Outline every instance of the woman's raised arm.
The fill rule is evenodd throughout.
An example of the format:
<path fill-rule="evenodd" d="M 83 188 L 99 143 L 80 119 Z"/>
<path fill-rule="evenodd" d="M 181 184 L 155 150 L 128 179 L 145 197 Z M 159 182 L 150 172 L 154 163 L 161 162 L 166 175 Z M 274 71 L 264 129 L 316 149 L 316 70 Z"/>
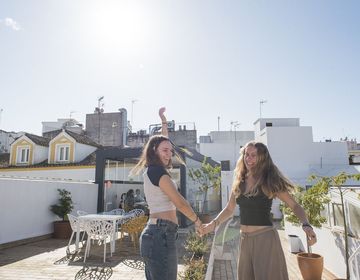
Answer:
<path fill-rule="evenodd" d="M 162 129 L 161 134 L 167 137 L 168 137 L 168 131 L 167 120 L 164 114 L 164 113 L 166 110 L 166 108 L 165 107 L 161 107 L 159 110 L 159 115 L 161 119 L 161 121 Z"/>

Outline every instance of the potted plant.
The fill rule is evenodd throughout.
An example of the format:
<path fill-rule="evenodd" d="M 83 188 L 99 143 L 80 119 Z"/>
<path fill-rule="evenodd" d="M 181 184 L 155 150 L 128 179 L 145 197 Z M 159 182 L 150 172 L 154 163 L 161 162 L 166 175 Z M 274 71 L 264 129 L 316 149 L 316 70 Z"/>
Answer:
<path fill-rule="evenodd" d="M 180 273 L 179 278 L 183 280 L 201 280 L 205 279 L 206 269 L 207 267 L 205 259 L 204 261 L 204 256 L 209 249 L 208 241 L 206 237 L 200 237 L 195 234 L 195 232 L 191 232 L 185 242 L 184 248 L 185 248 L 187 252 L 191 253 L 191 258 L 184 257 L 185 263 L 185 267 L 184 272 Z"/>
<path fill-rule="evenodd" d="M 70 224 L 68 220 L 67 214 L 71 213 L 73 209 L 73 202 L 71 197 L 71 193 L 65 189 L 57 189 L 58 192 L 60 197 L 59 196 L 58 204 L 51 205 L 50 208 L 51 211 L 60 218 L 63 220 L 59 221 L 54 221 L 54 237 L 57 238 L 61 238 L 65 239 L 70 237 L 72 232 Z"/>
<path fill-rule="evenodd" d="M 185 249 L 192 254 L 191 260 L 199 259 L 203 258 L 203 256 L 209 249 L 209 247 L 208 242 L 206 237 L 199 237 L 195 232 L 191 232 L 185 243 Z"/>
<path fill-rule="evenodd" d="M 329 193 L 332 192 L 338 194 L 340 197 L 341 210 L 342 221 L 344 228 L 344 234 L 343 232 L 345 254 L 346 274 L 346 279 L 350 279 L 349 253 L 348 236 L 349 238 L 348 225 L 348 220 L 346 215 L 344 198 L 345 194 L 353 190 L 353 189 L 345 186 L 345 183 L 349 180 L 353 180 L 360 181 L 360 174 L 347 174 L 346 172 L 342 172 L 335 176 L 319 176 L 313 175 L 310 177 L 312 180 L 316 180 L 315 186 L 321 186 L 325 192 Z"/>
<path fill-rule="evenodd" d="M 208 162 L 205 156 L 200 168 L 195 169 L 191 168 L 189 170 L 189 177 L 195 182 L 199 184 L 199 189 L 198 194 L 202 195 L 202 205 L 200 209 L 198 209 L 200 219 L 205 223 L 210 222 L 210 216 L 208 212 L 208 208 L 206 204 L 207 200 L 207 193 L 210 188 L 214 188 L 216 191 L 219 190 L 221 183 L 221 166 L 217 165 L 213 166 Z"/>
<path fill-rule="evenodd" d="M 330 201 L 325 187 L 321 184 L 316 184 L 311 188 L 305 191 L 301 187 L 296 187 L 296 191 L 294 195 L 295 199 L 304 209 L 307 215 L 310 224 L 320 229 L 322 225 L 327 219 L 321 215 L 321 211 L 325 209 L 324 205 Z M 304 280 L 321 279 L 323 268 L 323 257 L 318 254 L 312 253 L 310 246 L 307 243 L 307 252 L 302 252 L 297 254 L 298 265 Z M 301 224 L 297 217 L 289 207 L 285 206 L 284 205 L 283 209 L 286 218 L 285 219 L 293 224 L 297 225 Z"/>
<path fill-rule="evenodd" d="M 200 260 L 196 260 L 188 261 L 190 260 L 185 260 L 185 270 L 178 277 L 182 280 L 204 280 L 205 278 L 206 270 L 207 266 L 204 260 L 202 259 L 198 259 Z"/>

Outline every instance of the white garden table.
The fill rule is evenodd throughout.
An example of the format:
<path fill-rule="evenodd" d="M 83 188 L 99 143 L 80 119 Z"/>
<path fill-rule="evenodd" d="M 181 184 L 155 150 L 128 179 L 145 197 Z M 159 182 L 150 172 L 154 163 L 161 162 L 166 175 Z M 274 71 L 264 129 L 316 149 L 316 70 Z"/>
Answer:
<path fill-rule="evenodd" d="M 88 221 L 93 220 L 101 220 L 112 221 L 114 224 L 114 230 L 113 237 L 111 241 L 113 246 L 110 247 L 113 248 L 113 253 L 115 250 L 115 243 L 117 226 L 117 222 L 127 218 L 127 216 L 126 215 L 122 215 L 102 214 L 88 214 L 86 215 L 78 216 L 79 223 L 77 224 L 76 235 L 76 242 L 75 240 L 76 251 L 78 250 L 79 246 L 80 226 L 80 224 L 84 224 Z"/>

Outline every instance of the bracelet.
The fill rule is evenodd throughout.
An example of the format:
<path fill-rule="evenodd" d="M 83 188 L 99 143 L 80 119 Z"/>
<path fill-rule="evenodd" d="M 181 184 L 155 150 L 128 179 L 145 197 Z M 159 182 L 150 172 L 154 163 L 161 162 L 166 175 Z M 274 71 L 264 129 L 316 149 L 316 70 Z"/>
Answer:
<path fill-rule="evenodd" d="M 196 220 L 192 222 L 196 223 L 199 219 L 198 215 L 197 217 L 196 215 Z"/>
<path fill-rule="evenodd" d="M 312 229 L 314 228 L 308 223 L 302 223 L 302 227 L 310 227 Z"/>
<path fill-rule="evenodd" d="M 215 229 L 219 224 L 218 220 L 214 219 L 211 221 L 213 222 L 215 226 L 214 227 L 214 231 Z"/>
<path fill-rule="evenodd" d="M 162 124 L 167 124 L 166 120 L 165 123 L 163 120 Z"/>

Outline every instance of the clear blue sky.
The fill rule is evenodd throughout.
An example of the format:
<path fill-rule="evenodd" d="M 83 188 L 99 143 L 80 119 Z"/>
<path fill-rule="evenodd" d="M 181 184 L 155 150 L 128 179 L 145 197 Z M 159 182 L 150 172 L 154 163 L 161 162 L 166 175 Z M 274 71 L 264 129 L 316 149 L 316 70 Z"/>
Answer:
<path fill-rule="evenodd" d="M 231 121 L 242 123 L 236 130 L 252 130 L 254 121 L 259 117 L 259 100 L 267 100 L 262 109 L 262 117 L 299 117 L 301 125 L 313 127 L 314 141 L 329 138 L 337 140 L 346 136 L 360 141 L 360 16 L 360 1 L 336 0 L 231 1 L 191 0 L 98 1 L 52 0 L 0 0 L 0 106 L 2 110 L 0 128 L 9 131 L 25 131 L 41 135 L 41 122 L 69 117 L 71 111 L 74 118 L 85 123 L 85 113 L 92 113 L 100 96 L 104 96 L 105 112 L 115 111 L 119 108 L 127 108 L 130 120 L 132 100 L 139 100 L 133 103 L 133 123 L 135 130 L 148 128 L 149 124 L 158 122 L 157 109 L 166 105 L 168 118 L 177 122 L 194 122 L 200 136 L 218 128 L 218 115 L 221 130 L 229 130 Z"/>

